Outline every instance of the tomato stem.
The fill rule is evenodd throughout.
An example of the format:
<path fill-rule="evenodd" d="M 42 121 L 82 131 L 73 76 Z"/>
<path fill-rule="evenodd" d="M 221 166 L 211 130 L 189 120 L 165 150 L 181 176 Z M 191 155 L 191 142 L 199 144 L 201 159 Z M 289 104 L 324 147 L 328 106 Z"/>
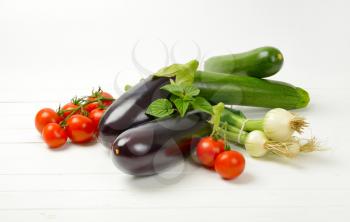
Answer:
<path fill-rule="evenodd" d="M 83 108 L 89 104 L 96 102 L 100 103 L 99 104 L 99 108 L 105 108 L 105 107 L 102 102 L 105 101 L 113 101 L 116 99 L 112 98 L 107 98 L 100 95 L 95 99 L 93 100 L 88 100 L 89 97 L 87 97 L 75 98 L 76 101 L 79 101 L 79 105 L 75 108 L 71 109 L 65 109 L 67 110 L 61 109 L 59 107 L 59 111 L 57 112 L 61 113 L 70 112 L 69 115 L 66 116 L 60 124 L 61 127 L 65 127 L 66 125 L 66 123 L 69 118 L 80 110 L 82 114 L 83 113 L 86 113 L 86 110 Z"/>

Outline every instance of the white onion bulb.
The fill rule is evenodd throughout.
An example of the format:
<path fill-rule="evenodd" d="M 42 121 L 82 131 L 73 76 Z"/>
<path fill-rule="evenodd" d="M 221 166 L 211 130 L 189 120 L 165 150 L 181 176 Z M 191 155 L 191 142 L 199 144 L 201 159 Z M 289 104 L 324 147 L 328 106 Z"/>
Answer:
<path fill-rule="evenodd" d="M 264 132 L 268 138 L 274 141 L 280 142 L 284 142 L 290 140 L 294 132 L 302 132 L 303 128 L 307 126 L 307 124 L 303 118 L 297 116 L 286 110 L 279 108 L 275 108 L 266 113 L 263 122 L 263 128 Z"/>
<path fill-rule="evenodd" d="M 244 144 L 248 154 L 254 157 L 261 157 L 265 155 L 269 152 L 282 156 L 289 157 L 293 157 L 297 156 L 300 152 L 312 152 L 318 150 L 318 144 L 315 138 L 310 139 L 303 142 L 299 139 L 295 138 L 291 138 L 289 141 L 281 142 L 270 140 L 265 136 L 264 132 L 258 130 L 254 130 L 248 134 L 245 140 Z"/>
<path fill-rule="evenodd" d="M 268 140 L 263 132 L 258 130 L 253 130 L 255 131 L 250 132 L 247 137 L 245 141 L 245 147 L 247 151 L 249 154 L 250 155 L 254 157 L 260 157 L 264 156 L 267 152 L 269 150 L 265 149 L 265 144 Z"/>

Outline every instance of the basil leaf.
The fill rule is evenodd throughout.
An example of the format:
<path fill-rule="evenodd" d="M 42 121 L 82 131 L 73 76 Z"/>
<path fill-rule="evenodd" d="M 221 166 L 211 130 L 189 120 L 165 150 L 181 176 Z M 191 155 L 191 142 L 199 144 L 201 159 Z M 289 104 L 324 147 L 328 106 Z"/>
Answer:
<path fill-rule="evenodd" d="M 174 110 L 170 101 L 166 99 L 158 99 L 154 101 L 147 107 L 146 114 L 154 116 L 159 118 L 164 117 L 166 117 L 170 115 L 174 112 Z"/>
<path fill-rule="evenodd" d="M 179 98 L 179 97 L 175 95 L 171 95 L 169 99 L 170 99 L 170 101 L 174 103 L 175 100 Z"/>
<path fill-rule="evenodd" d="M 183 66 L 185 65 L 179 64 L 174 64 L 163 68 L 159 70 L 154 74 L 152 75 L 159 77 L 172 77 L 176 76 L 178 72 L 183 72 L 184 67 Z"/>
<path fill-rule="evenodd" d="M 190 85 L 192 84 L 194 80 L 194 76 L 199 64 L 197 60 L 192 60 L 185 64 L 184 64 L 182 68 L 183 68 L 182 71 L 176 73 L 176 81 L 175 79 L 176 84 L 181 84 Z"/>
<path fill-rule="evenodd" d="M 174 64 L 163 68 L 158 71 L 154 74 L 154 76 L 161 77 L 168 77 L 168 78 L 172 77 L 176 77 L 176 81 L 175 79 L 176 84 L 185 84 L 189 85 L 193 83 L 195 71 L 197 70 L 199 64 L 197 60 L 192 60 L 185 64 Z"/>
<path fill-rule="evenodd" d="M 176 100 L 175 98 L 174 103 L 181 117 L 183 117 L 185 114 L 189 106 L 189 102 L 179 98 L 177 99 Z"/>
<path fill-rule="evenodd" d="M 193 109 L 203 111 L 211 114 L 213 113 L 212 109 L 213 110 L 212 106 L 205 98 L 201 97 L 197 97 L 191 102 L 191 106 L 192 104 Z"/>
<path fill-rule="evenodd" d="M 200 90 L 196 87 L 191 85 L 175 84 L 167 84 L 160 88 L 167 91 L 170 93 L 186 100 L 193 100 L 193 98 L 191 97 L 197 96 L 200 92 Z"/>
<path fill-rule="evenodd" d="M 173 84 L 169 84 L 162 86 L 161 89 L 165 90 L 174 95 L 181 97 L 183 97 L 184 89 L 181 85 Z"/>
<path fill-rule="evenodd" d="M 213 107 L 213 113 L 210 121 L 213 126 L 213 130 L 211 135 L 216 135 L 214 134 L 218 131 L 220 123 L 221 115 L 224 109 L 225 108 L 224 103 L 221 102 L 214 106 Z"/>
<path fill-rule="evenodd" d="M 146 112 L 147 114 L 158 117 L 162 117 L 170 115 L 174 112 L 173 105 L 174 104 L 182 118 L 188 109 L 190 104 L 196 99 L 192 97 L 197 96 L 200 92 L 200 90 L 194 86 L 192 84 L 194 80 L 194 76 L 199 64 L 197 60 L 192 60 L 185 64 L 174 64 L 170 66 L 160 69 L 154 76 L 163 77 L 176 77 L 175 80 L 170 79 L 170 84 L 165 85 L 160 88 L 171 93 L 170 97 L 170 101 L 166 99 L 161 99 L 157 100 L 150 104 Z M 208 110 L 208 106 L 207 108 L 202 108 Z M 208 104 L 204 104 L 203 107 Z"/>
<path fill-rule="evenodd" d="M 200 93 L 200 90 L 196 87 L 192 85 L 187 85 L 189 86 L 184 86 L 184 95 L 188 98 L 196 96 Z"/>

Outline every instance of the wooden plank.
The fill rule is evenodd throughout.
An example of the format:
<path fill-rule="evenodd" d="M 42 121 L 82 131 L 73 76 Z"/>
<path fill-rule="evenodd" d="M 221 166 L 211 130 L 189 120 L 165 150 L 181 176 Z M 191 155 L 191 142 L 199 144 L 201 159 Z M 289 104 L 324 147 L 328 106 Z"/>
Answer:
<path fill-rule="evenodd" d="M 149 187 L 166 187 L 170 184 L 176 185 L 175 187 L 187 189 L 192 188 L 197 189 L 233 189 L 232 185 L 237 186 L 241 184 L 250 189 L 259 189 L 263 187 L 274 189 L 346 189 L 350 183 L 346 179 L 349 174 L 348 170 L 339 172 L 338 168 L 346 168 L 350 166 L 346 156 L 341 152 L 332 151 L 315 153 L 311 155 L 303 155 L 295 159 L 283 159 L 272 156 L 262 159 L 254 159 L 246 156 L 246 166 L 245 173 L 239 178 L 231 183 L 222 181 L 216 173 L 193 164 L 188 160 L 183 162 L 177 167 L 170 169 L 167 173 L 151 177 L 136 179 L 132 177 L 126 176 L 113 165 L 109 152 L 99 144 L 86 147 L 75 145 L 59 151 L 50 150 L 43 144 L 7 144 L 1 147 L 2 155 L 0 155 L 0 191 L 43 190 L 74 190 L 85 189 L 89 190 L 128 189 L 131 185 Z M 37 181 L 45 181 L 38 185 Z M 340 181 L 334 185 L 333 181 Z M 289 178 L 299 178 L 294 180 Z"/>
<path fill-rule="evenodd" d="M 284 222 L 307 221 L 329 222 L 333 220 L 335 215 L 339 218 L 338 222 L 346 222 L 349 217 L 347 206 L 328 206 L 322 207 L 318 206 L 296 207 L 276 207 L 271 208 L 263 207 L 244 207 L 228 208 L 230 207 L 220 208 L 216 207 L 212 208 L 188 207 L 190 208 L 138 208 L 134 207 L 130 208 L 102 209 L 48 209 L 9 210 L 0 210 L 0 220 L 8 222 L 20 222 L 27 221 L 44 222 L 51 221 L 55 222 L 62 221 L 77 221 L 94 222 L 103 220 L 105 222 L 113 222 L 121 220 L 133 222 L 146 221 L 162 221 L 177 222 L 191 219 L 192 220 L 206 222 L 212 222 L 214 216 L 217 221 L 224 221 L 231 217 L 234 219 L 239 217 L 239 221 L 250 221 L 259 222 L 280 221 L 282 217 Z"/>
<path fill-rule="evenodd" d="M 330 191 L 334 190 L 343 191 L 350 191 L 350 182 L 342 179 L 342 183 L 334 184 L 333 180 L 343 177 L 348 177 L 349 173 L 334 176 L 333 173 L 309 172 L 304 173 L 288 171 L 288 174 L 279 172 L 261 175 L 256 175 L 249 171 L 242 175 L 233 182 L 227 182 L 222 180 L 215 173 L 197 166 L 185 166 L 189 168 L 182 172 L 173 169 L 166 173 L 145 178 L 135 178 L 129 175 L 124 174 L 115 168 L 115 172 L 85 173 L 79 173 L 71 174 L 67 173 L 27 174 L 0 174 L 0 192 L 50 192 L 54 191 L 61 192 L 84 191 L 122 191 L 139 189 L 150 190 L 174 189 L 178 190 L 195 191 L 199 190 L 208 192 L 221 190 L 229 192 L 233 189 L 238 189 L 244 191 L 257 191 L 264 187 L 264 191 L 268 192 L 273 191 Z M 298 180 L 291 180 L 290 177 L 298 177 Z M 277 175 L 279 180 L 273 181 Z"/>
<path fill-rule="evenodd" d="M 105 152 L 107 152 L 105 148 L 98 144 L 92 145 L 77 145 L 71 146 L 68 144 L 65 149 L 59 150 L 51 150 L 43 143 L 27 143 L 22 144 L 1 144 L 2 155 L 0 155 L 0 173 L 58 173 L 74 173 L 78 172 L 83 173 L 91 173 L 106 172 L 106 169 L 111 169 L 107 172 L 116 172 L 109 157 Z"/>
<path fill-rule="evenodd" d="M 256 208 L 260 207 L 265 208 L 283 208 L 294 207 L 298 208 L 311 207 L 350 207 L 350 191 L 339 190 L 325 191 L 313 191 L 307 190 L 287 191 L 271 191 L 259 190 L 255 191 L 249 190 L 233 189 L 230 191 L 214 190 L 209 192 L 205 190 L 191 190 L 187 191 L 183 190 L 177 191 L 174 187 L 173 189 L 149 190 L 145 191 L 140 186 L 139 190 L 135 189 L 130 189 L 123 191 L 78 191 L 64 192 L 60 191 L 48 192 L 44 191 L 32 192 L 0 192 L 0 209 L 6 210 L 17 209 L 98 209 L 131 208 L 159 209 L 180 208 L 189 208 L 193 207 L 202 208 Z"/>

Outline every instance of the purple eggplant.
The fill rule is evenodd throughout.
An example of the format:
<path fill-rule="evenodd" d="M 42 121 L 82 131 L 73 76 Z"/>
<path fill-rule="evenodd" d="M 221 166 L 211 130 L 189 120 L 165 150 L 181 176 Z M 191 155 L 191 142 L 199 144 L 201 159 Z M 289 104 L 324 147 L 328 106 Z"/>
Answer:
<path fill-rule="evenodd" d="M 211 130 L 211 126 L 208 122 L 210 115 L 199 111 L 191 111 L 183 117 L 175 116 L 167 118 L 154 120 L 132 128 L 125 131 L 117 137 L 112 146 L 113 156 L 113 161 L 117 167 L 125 173 L 137 176 L 146 176 L 158 173 L 177 163 L 190 154 L 191 147 L 197 144 L 199 138 L 210 134 Z"/>
<path fill-rule="evenodd" d="M 153 118 L 145 114 L 145 112 L 150 103 L 159 98 L 164 98 L 168 96 L 167 92 L 163 90 L 160 90 L 160 87 L 168 83 L 169 83 L 169 78 L 165 78 L 149 77 L 130 89 L 130 90 L 126 92 L 113 103 L 105 112 L 103 116 L 100 121 L 98 128 L 98 140 L 104 145 L 110 149 L 112 143 L 117 137 L 120 134 L 124 131 L 130 128 L 146 122 L 152 120 Z"/>

